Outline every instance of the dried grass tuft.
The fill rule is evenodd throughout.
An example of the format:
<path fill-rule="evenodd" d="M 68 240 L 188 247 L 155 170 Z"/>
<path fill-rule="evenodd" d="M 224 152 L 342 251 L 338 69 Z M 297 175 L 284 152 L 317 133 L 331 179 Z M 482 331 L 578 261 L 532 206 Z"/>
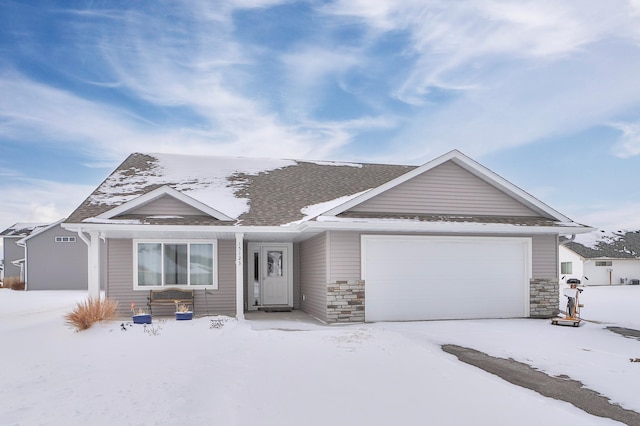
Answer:
<path fill-rule="evenodd" d="M 13 290 L 23 290 L 25 289 L 25 285 L 24 281 L 21 281 L 19 277 L 5 277 L 5 279 L 3 285 L 4 287 L 9 288 Z"/>
<path fill-rule="evenodd" d="M 92 326 L 95 322 L 102 321 L 107 321 L 115 319 L 118 306 L 118 302 L 112 299 L 93 298 L 89 297 L 86 301 L 78 302 L 76 308 L 70 313 L 65 316 L 66 323 L 74 327 L 78 331 L 86 330 Z"/>

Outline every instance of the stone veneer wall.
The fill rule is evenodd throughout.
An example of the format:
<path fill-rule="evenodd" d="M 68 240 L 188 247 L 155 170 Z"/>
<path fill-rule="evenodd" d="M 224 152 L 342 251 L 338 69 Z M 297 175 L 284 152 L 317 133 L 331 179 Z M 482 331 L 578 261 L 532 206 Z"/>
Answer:
<path fill-rule="evenodd" d="M 355 282 L 343 281 L 327 284 L 327 323 L 365 322 L 365 283 L 362 279 Z M 557 279 L 530 279 L 530 318 L 550 318 L 556 316 L 559 311 L 559 284 Z"/>
<path fill-rule="evenodd" d="M 365 283 L 362 279 L 357 281 L 336 281 L 336 283 L 329 283 L 327 286 L 327 323 L 356 322 L 365 322 Z"/>
<path fill-rule="evenodd" d="M 559 311 L 559 284 L 557 279 L 530 279 L 530 318 L 550 318 L 556 316 Z"/>

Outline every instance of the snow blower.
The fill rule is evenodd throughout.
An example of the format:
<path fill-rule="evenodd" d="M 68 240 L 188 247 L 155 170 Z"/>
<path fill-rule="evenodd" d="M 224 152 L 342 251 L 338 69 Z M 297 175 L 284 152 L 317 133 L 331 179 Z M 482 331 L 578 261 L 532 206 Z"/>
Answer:
<path fill-rule="evenodd" d="M 580 283 L 580 279 L 568 279 L 566 284 L 569 284 L 569 288 L 564 289 L 563 292 L 564 296 L 567 297 L 567 307 L 565 312 L 560 311 L 564 314 L 564 317 L 553 318 L 551 322 L 554 325 L 564 325 L 577 327 L 581 325 L 580 310 L 583 305 L 579 303 L 579 295 L 584 290 L 577 287 Z"/>

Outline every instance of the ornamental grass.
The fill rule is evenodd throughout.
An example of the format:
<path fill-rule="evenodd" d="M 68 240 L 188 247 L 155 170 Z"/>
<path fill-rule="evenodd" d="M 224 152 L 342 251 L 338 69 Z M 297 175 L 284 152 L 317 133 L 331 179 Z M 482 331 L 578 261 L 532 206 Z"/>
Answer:
<path fill-rule="evenodd" d="M 66 323 L 74 327 L 78 332 L 89 328 L 95 323 L 101 321 L 107 321 L 115 319 L 118 306 L 118 302 L 112 299 L 106 298 L 95 298 L 89 297 L 88 299 L 77 303 L 76 308 L 71 312 L 65 316 Z"/>

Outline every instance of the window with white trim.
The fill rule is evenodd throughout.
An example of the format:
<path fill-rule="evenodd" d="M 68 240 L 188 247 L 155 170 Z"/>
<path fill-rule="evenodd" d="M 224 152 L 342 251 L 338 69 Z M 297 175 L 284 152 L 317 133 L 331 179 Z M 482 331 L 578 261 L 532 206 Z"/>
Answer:
<path fill-rule="evenodd" d="M 572 262 L 561 262 L 561 274 L 572 274 Z"/>
<path fill-rule="evenodd" d="M 134 241 L 134 288 L 145 289 L 166 287 L 187 286 L 213 288 L 217 288 L 217 241 L 196 241 L 163 242 L 157 241 Z"/>
<path fill-rule="evenodd" d="M 58 243 L 75 243 L 76 241 L 76 237 L 74 236 L 56 236 L 55 238 L 55 242 Z"/>
<path fill-rule="evenodd" d="M 612 261 L 596 261 L 595 264 L 595 266 L 612 266 Z"/>

